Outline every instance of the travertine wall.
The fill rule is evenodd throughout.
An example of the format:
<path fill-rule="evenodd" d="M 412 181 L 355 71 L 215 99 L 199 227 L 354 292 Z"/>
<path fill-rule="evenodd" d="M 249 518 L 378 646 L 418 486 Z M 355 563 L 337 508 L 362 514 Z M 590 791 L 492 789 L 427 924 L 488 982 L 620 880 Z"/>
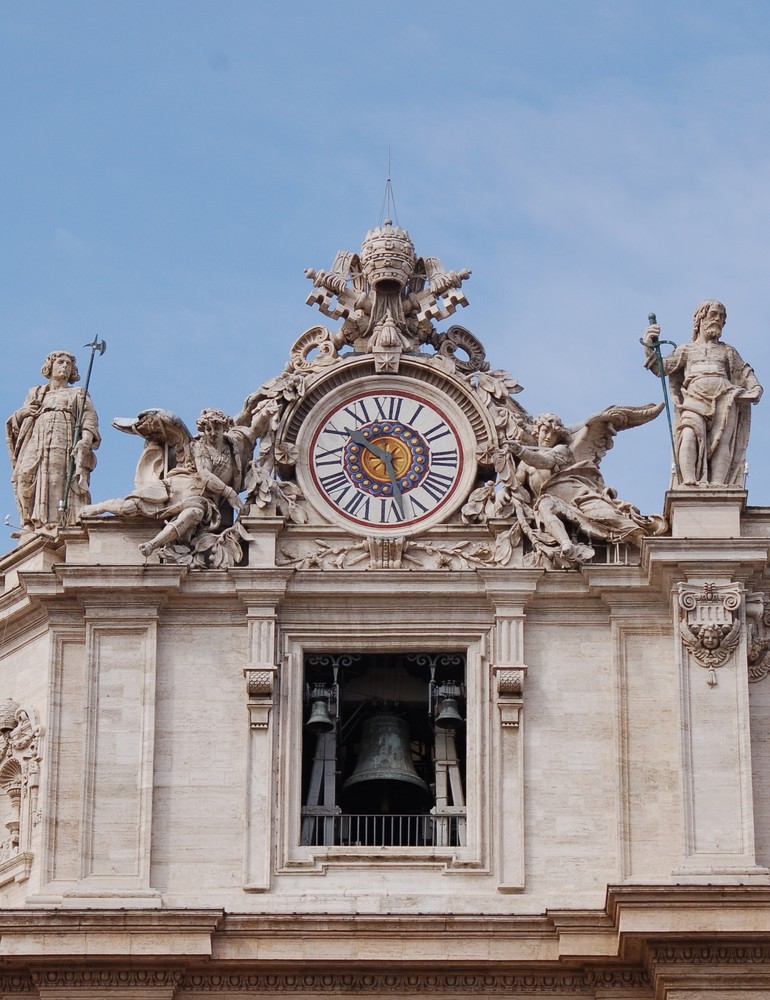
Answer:
<path fill-rule="evenodd" d="M 480 990 L 542 996 L 694 997 L 702 987 L 747 998 L 766 988 L 770 822 L 766 777 L 770 760 L 770 677 L 765 677 L 764 586 L 770 530 L 765 511 L 740 515 L 725 500 L 709 537 L 701 537 L 705 513 L 692 504 L 674 513 L 674 535 L 645 542 L 640 565 L 587 565 L 580 572 L 525 569 L 515 552 L 510 568 L 444 571 L 380 566 L 357 569 L 298 570 L 276 565 L 276 523 L 254 517 L 251 567 L 201 572 L 136 559 L 136 541 L 147 528 L 99 522 L 71 531 L 59 550 L 29 541 L 3 560 L 1 697 L 31 712 L 40 749 L 38 793 L 22 788 L 19 848 L 0 857 L 0 948 L 8 970 L 0 994 L 161 997 L 273 992 L 459 995 Z M 462 848 L 357 848 L 299 846 L 300 746 L 305 719 L 303 658 L 306 651 L 403 653 L 421 649 L 465 652 L 468 840 Z M 715 650 L 694 638 L 697 622 L 728 620 Z M 20 762 L 29 761 L 29 728 L 8 735 Z M 6 798 L 0 823 L 13 822 L 11 797 Z"/>
<path fill-rule="evenodd" d="M 767 881 L 770 821 L 764 793 L 770 679 L 752 684 L 750 753 L 745 644 L 710 676 L 679 641 L 681 585 L 697 593 L 709 577 L 744 590 L 762 583 L 760 553 L 767 549 L 760 518 L 741 543 L 658 538 L 647 543 L 642 566 L 587 566 L 581 573 L 515 569 L 454 572 L 395 570 L 294 571 L 265 567 L 190 573 L 184 567 L 136 564 L 133 534 L 117 524 L 100 523 L 72 533 L 69 546 L 52 554 L 34 543 L 5 559 L 7 619 L 2 685 L 10 698 L 36 707 L 44 734 L 40 809 L 32 830 L 33 859 L 29 877 L 0 887 L 9 906 L 44 900 L 69 905 L 114 900 L 125 906 L 214 906 L 236 911 L 287 912 L 308 904 L 337 911 L 536 913 L 552 908 L 601 908 L 609 885 Z M 306 649 L 405 652 L 423 647 L 468 652 L 468 845 L 459 849 L 351 851 L 298 847 L 298 747 L 303 727 L 302 656 Z M 261 669 L 267 681 L 250 695 L 248 673 Z M 511 694 L 500 679 L 506 669 L 520 672 Z"/>

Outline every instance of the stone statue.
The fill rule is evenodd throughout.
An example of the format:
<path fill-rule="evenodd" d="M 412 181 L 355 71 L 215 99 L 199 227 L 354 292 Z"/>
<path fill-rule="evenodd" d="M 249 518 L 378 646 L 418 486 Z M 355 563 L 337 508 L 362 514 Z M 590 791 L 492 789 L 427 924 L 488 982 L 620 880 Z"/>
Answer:
<path fill-rule="evenodd" d="M 579 531 L 585 538 L 629 543 L 638 546 L 644 536 L 659 534 L 666 530 L 666 520 L 656 515 L 644 516 L 632 504 L 618 499 L 615 491 L 606 486 L 599 470 L 599 462 L 613 443 L 614 435 L 620 430 L 646 423 L 661 412 L 663 404 L 642 406 L 611 406 L 576 427 L 567 428 L 556 414 L 544 413 L 535 419 L 532 430 L 537 439 L 537 446 L 527 445 L 516 439 L 507 441 L 505 447 L 518 461 L 510 501 L 533 547 L 535 564 L 562 567 L 576 566 L 595 555 L 590 545 L 574 541 L 569 533 Z"/>
<path fill-rule="evenodd" d="M 648 326 L 643 339 L 647 354 L 645 366 L 659 376 L 668 375 L 675 405 L 674 424 L 675 448 L 683 486 L 710 485 L 742 487 L 744 482 L 745 457 L 750 427 L 750 405 L 759 401 L 763 390 L 753 371 L 733 347 L 720 341 L 727 314 L 723 303 L 708 299 L 695 310 L 692 342 L 680 346 L 662 360 L 663 368 L 661 373 L 653 346 L 660 333 L 659 325 Z"/>
<path fill-rule="evenodd" d="M 166 521 L 166 525 L 153 539 L 138 546 L 143 555 L 148 556 L 161 548 L 172 561 L 186 561 L 185 552 L 199 532 L 204 531 L 210 536 L 201 550 L 211 554 L 219 529 L 228 529 L 233 523 L 233 512 L 241 512 L 245 507 L 238 494 L 243 487 L 244 474 L 254 448 L 258 428 L 256 419 L 250 426 L 235 426 L 232 418 L 218 409 L 209 408 L 201 411 L 197 424 L 199 434 L 193 437 L 181 419 L 163 408 L 145 410 L 132 420 L 119 418 L 112 423 L 115 428 L 145 437 L 145 448 L 138 464 L 134 491 L 126 497 L 108 500 L 81 509 L 81 517 L 110 513 L 122 518 L 148 517 Z M 182 544 L 179 552 L 172 551 L 177 542 Z"/>
<path fill-rule="evenodd" d="M 80 411 L 83 406 L 81 437 L 72 454 L 74 469 L 68 500 L 68 511 L 71 517 L 84 505 L 90 503 L 89 486 L 90 475 L 96 464 L 95 451 L 100 443 L 97 415 L 89 396 L 72 385 L 80 379 L 75 357 L 66 351 L 54 351 L 47 355 L 41 370 L 49 383 L 31 388 L 22 406 L 6 422 L 6 433 L 12 468 L 12 481 L 24 531 L 52 531 L 60 521 L 60 504 L 64 499 L 75 429 Z"/>

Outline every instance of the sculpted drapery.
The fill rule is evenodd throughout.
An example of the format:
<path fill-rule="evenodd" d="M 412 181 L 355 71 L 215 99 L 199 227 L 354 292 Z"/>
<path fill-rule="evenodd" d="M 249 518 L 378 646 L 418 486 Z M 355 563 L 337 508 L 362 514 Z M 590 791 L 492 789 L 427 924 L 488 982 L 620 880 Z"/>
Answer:
<path fill-rule="evenodd" d="M 81 506 L 90 502 L 89 479 L 96 462 L 94 453 L 100 442 L 97 416 L 90 398 L 71 383 L 79 380 L 75 357 L 67 352 L 55 351 L 47 356 L 41 371 L 49 380 L 47 384 L 34 386 L 29 391 L 22 406 L 7 419 L 6 432 L 12 467 L 12 482 L 24 530 L 51 529 L 59 523 L 59 505 L 64 496 L 75 429 L 80 408 L 84 406 L 81 438 L 74 452 L 75 470 L 72 480 L 68 505 L 69 516 L 74 516 Z"/>
<path fill-rule="evenodd" d="M 663 370 L 661 374 L 656 356 L 649 348 L 646 366 L 658 374 L 668 375 L 675 404 L 675 446 L 683 485 L 690 486 L 698 484 L 743 486 L 746 450 L 750 432 L 750 407 L 762 396 L 762 388 L 753 370 L 733 347 L 719 340 L 727 317 L 725 307 L 719 301 L 709 300 L 700 305 L 694 314 L 694 328 L 691 342 L 678 347 L 667 357 L 663 358 Z M 660 331 L 656 324 L 647 329 L 644 340 L 649 346 Z"/>

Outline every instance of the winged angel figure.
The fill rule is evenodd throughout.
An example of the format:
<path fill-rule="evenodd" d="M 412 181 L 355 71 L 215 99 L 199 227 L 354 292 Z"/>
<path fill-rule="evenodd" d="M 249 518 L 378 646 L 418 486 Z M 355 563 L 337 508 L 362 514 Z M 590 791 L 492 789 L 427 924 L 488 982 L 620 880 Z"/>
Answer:
<path fill-rule="evenodd" d="M 741 619 L 737 617 L 730 623 L 718 623 L 712 622 L 696 623 L 680 622 L 680 634 L 684 645 L 700 665 L 709 671 L 707 684 L 712 687 L 717 686 L 716 668 L 723 666 L 738 646 L 741 636 Z"/>
<path fill-rule="evenodd" d="M 155 537 L 139 546 L 144 557 L 158 550 L 170 561 L 184 562 L 201 567 L 234 565 L 240 558 L 240 525 L 233 522 L 234 513 L 243 511 L 244 505 L 239 495 L 261 425 L 256 417 L 249 426 L 236 426 L 232 418 L 218 409 L 208 408 L 202 411 L 197 422 L 198 435 L 193 436 L 180 418 L 167 409 L 146 409 L 133 418 L 118 418 L 112 423 L 117 429 L 144 437 L 145 445 L 136 470 L 134 490 L 126 497 L 107 500 L 81 509 L 80 517 L 110 514 L 123 518 L 151 518 L 167 522 Z"/>
<path fill-rule="evenodd" d="M 590 544 L 576 540 L 574 536 L 579 533 L 589 540 L 595 539 L 639 545 L 642 537 L 663 533 L 668 525 L 660 515 L 645 516 L 632 504 L 618 499 L 616 492 L 606 485 L 599 470 L 600 461 L 611 447 L 617 431 L 644 424 L 658 415 L 663 405 L 648 404 L 643 406 L 610 406 L 579 424 L 567 427 L 554 413 L 543 413 L 535 419 L 525 436 L 537 441 L 537 445 L 524 443 L 520 438 L 508 438 L 494 457 L 499 480 L 473 492 L 463 513 L 466 520 L 480 520 L 479 514 L 482 509 L 499 517 L 516 517 L 518 530 L 528 538 L 532 547 L 530 563 L 558 568 L 575 567 L 593 557 L 594 551 Z"/>

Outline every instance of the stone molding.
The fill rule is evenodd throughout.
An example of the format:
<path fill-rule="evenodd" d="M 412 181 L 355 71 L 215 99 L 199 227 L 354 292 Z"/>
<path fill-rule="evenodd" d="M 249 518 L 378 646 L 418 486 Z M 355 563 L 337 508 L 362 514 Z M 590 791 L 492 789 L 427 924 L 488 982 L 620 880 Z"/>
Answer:
<path fill-rule="evenodd" d="M 770 980 L 770 942 L 755 945 L 747 944 L 734 944 L 726 945 L 722 943 L 695 944 L 691 942 L 676 942 L 650 946 L 650 962 L 655 964 L 699 966 L 708 965 L 763 965 L 768 966 L 766 973 Z"/>
<path fill-rule="evenodd" d="M 650 974 L 640 969 L 547 971 L 511 973 L 456 972 L 376 973 L 347 972 L 255 973 L 241 970 L 220 972 L 173 969 L 101 968 L 74 968 L 34 969 L 28 973 L 0 975 L 0 996 L 21 994 L 46 995 L 50 990 L 65 995 L 103 996 L 105 991 L 140 991 L 149 998 L 164 995 L 182 998 L 202 993 L 295 994 L 351 995 L 392 993 L 407 994 L 444 994 L 473 993 L 580 996 L 593 997 L 605 990 L 633 992 L 635 996 L 649 996 Z"/>

